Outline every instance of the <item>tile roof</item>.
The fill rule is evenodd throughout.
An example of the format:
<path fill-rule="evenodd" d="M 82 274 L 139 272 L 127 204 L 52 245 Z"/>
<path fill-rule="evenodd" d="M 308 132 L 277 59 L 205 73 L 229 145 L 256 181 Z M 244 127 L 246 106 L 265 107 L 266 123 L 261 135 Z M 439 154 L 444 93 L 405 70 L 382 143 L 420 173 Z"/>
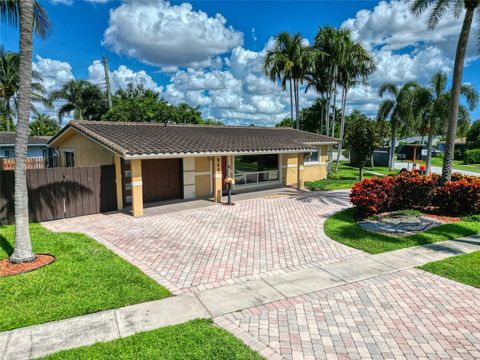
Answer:
<path fill-rule="evenodd" d="M 5 145 L 14 145 L 15 143 L 15 132 L 0 132 L 0 146 Z M 28 145 L 46 145 L 51 138 L 50 136 L 29 136 L 28 139 Z"/>
<path fill-rule="evenodd" d="M 52 146 L 60 136 L 69 128 L 73 128 L 113 151 L 127 158 L 129 157 L 168 156 L 180 154 L 221 154 L 230 153 L 307 151 L 312 149 L 312 144 L 337 144 L 338 140 L 327 136 L 286 128 L 244 127 L 197 125 L 181 125 L 157 123 L 122 122 L 90 121 L 73 121 L 48 143 Z"/>

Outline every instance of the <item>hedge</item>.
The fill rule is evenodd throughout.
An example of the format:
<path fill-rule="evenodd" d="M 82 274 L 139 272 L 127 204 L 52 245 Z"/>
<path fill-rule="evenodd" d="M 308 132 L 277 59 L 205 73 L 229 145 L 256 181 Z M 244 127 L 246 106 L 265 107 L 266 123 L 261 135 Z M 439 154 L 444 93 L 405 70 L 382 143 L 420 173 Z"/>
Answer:
<path fill-rule="evenodd" d="M 368 216 L 384 212 L 407 209 L 430 210 L 438 210 L 443 214 L 460 216 L 480 214 L 480 177 L 466 176 L 456 173 L 452 175 L 452 180 L 441 184 L 439 175 L 431 175 L 427 176 L 411 172 L 405 172 L 395 176 L 389 176 L 382 178 L 374 178 L 362 180 L 354 185 L 350 194 L 350 200 L 357 209 L 361 216 Z"/>
<path fill-rule="evenodd" d="M 480 164 L 480 149 L 472 149 L 470 150 L 466 150 L 464 154 L 464 163 L 467 164 Z"/>

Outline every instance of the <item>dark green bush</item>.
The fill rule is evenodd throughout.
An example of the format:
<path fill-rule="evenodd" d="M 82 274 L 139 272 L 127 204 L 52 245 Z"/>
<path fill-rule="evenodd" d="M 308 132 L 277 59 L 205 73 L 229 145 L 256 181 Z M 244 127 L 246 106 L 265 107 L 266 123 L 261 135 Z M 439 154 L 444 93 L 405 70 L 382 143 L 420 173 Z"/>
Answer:
<path fill-rule="evenodd" d="M 470 150 L 466 150 L 464 156 L 464 163 L 467 164 L 480 164 L 480 149 L 472 149 Z"/>

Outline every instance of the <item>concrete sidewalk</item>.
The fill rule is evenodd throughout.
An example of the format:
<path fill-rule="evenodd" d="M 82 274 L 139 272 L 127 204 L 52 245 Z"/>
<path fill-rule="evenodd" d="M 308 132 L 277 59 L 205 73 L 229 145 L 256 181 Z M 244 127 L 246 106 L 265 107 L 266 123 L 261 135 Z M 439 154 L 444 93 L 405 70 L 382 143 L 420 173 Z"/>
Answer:
<path fill-rule="evenodd" d="M 480 236 L 473 236 L 419 247 L 403 249 L 386 253 L 354 258 L 328 265 L 318 266 L 293 272 L 264 276 L 259 279 L 151 302 L 144 303 L 54 322 L 14 330 L 0 333 L 0 360 L 36 358 L 67 349 L 89 345 L 101 341 L 108 341 L 137 333 L 175 324 L 198 318 L 214 318 L 245 309 L 268 304 L 319 291 L 325 289 L 335 288 L 405 270 L 448 257 L 480 250 Z M 251 340 L 247 344 L 265 356 L 269 356 L 270 350 L 263 343 Z"/>

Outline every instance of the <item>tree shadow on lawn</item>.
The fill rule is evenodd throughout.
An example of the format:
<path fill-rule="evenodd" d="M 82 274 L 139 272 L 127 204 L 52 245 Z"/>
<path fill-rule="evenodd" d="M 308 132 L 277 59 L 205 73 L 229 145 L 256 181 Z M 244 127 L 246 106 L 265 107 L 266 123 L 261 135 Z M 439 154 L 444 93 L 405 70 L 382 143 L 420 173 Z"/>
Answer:
<path fill-rule="evenodd" d="M 6 253 L 8 257 L 13 254 L 14 249 L 12 245 L 7 240 L 4 236 L 0 235 L 0 246 Z M 1 255 L 0 258 L 1 259 L 2 259 Z M 0 228 L 1 230 L 1 226 Z"/>

